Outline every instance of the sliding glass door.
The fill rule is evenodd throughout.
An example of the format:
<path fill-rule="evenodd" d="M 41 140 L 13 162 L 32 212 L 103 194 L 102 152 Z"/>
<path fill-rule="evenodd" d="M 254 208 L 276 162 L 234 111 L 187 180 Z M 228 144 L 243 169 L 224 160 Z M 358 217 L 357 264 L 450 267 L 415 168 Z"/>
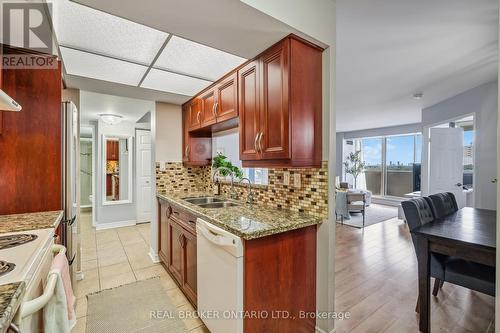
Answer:
<path fill-rule="evenodd" d="M 358 187 L 369 190 L 374 195 L 393 197 L 405 197 L 405 195 L 416 191 L 420 191 L 420 175 L 421 147 L 422 143 L 420 134 L 406 134 L 408 135 L 388 136 L 373 138 L 363 138 L 346 141 L 346 149 L 353 151 L 361 150 L 361 159 L 366 165 Z"/>
<path fill-rule="evenodd" d="M 365 177 L 366 188 L 370 191 L 375 195 L 382 195 L 382 172 L 383 174 L 382 162 L 383 158 L 382 153 L 382 138 L 368 138 L 360 140 L 361 152 L 361 158 L 366 164 L 364 175 Z"/>

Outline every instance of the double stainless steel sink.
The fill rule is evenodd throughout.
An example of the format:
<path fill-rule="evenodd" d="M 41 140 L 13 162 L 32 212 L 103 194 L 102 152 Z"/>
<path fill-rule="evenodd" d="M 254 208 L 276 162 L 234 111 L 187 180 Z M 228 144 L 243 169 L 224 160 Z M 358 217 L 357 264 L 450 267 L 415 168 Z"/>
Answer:
<path fill-rule="evenodd" d="M 225 208 L 240 205 L 230 200 L 214 197 L 188 197 L 182 199 L 192 204 L 194 204 L 202 208 Z"/>

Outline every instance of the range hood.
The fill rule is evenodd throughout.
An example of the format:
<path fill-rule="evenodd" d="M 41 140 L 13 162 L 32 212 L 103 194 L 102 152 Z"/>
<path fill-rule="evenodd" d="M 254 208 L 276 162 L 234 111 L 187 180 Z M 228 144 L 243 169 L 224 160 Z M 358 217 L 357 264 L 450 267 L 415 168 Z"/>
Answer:
<path fill-rule="evenodd" d="M 0 88 L 0 111 L 14 111 L 16 112 L 21 111 L 22 107 L 14 100 L 2 90 Z"/>

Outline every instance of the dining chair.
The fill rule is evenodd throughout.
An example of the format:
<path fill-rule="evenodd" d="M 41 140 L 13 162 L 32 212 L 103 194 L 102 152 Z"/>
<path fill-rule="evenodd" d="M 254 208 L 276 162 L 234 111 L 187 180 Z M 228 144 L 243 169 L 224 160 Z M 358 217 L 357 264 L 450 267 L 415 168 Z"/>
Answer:
<path fill-rule="evenodd" d="M 435 281 L 432 293 L 433 296 L 437 296 L 439 290 L 443 285 L 445 281 L 457 285 L 486 294 L 491 296 L 495 296 L 495 267 L 488 266 L 459 258 L 431 252 L 430 259 L 430 276 L 435 278 Z M 410 231 L 420 226 L 435 220 L 435 210 L 432 199 L 426 197 L 416 198 L 401 202 Z M 415 250 L 417 252 L 417 243 L 416 236 L 412 233 L 411 235 Z M 418 300 L 417 305 L 416 311 L 418 311 Z"/>
<path fill-rule="evenodd" d="M 416 198 L 401 202 L 408 226 L 411 232 L 418 227 L 435 220 L 435 216 L 433 211 L 431 199 L 424 197 Z M 445 271 L 446 263 L 449 259 L 449 257 L 445 255 L 436 253 L 431 253 L 430 260 L 430 274 L 435 280 L 434 287 L 432 293 L 436 297 L 440 287 L 442 287 L 445 276 Z M 412 232 L 411 236 L 415 251 L 417 254 L 417 241 L 416 237 Z M 418 301 L 417 306 L 418 308 Z"/>
<path fill-rule="evenodd" d="M 431 207 L 434 212 L 434 216 L 437 218 L 442 218 L 455 212 L 458 211 L 458 206 L 454 194 L 450 192 L 444 192 L 446 193 L 441 193 L 430 195 L 429 198 L 431 201 Z"/>
<path fill-rule="evenodd" d="M 348 212 L 354 211 L 363 213 L 362 214 L 362 227 L 364 228 L 365 224 L 366 200 L 366 194 L 364 193 L 358 193 L 348 192 L 347 195 L 347 208 Z"/>

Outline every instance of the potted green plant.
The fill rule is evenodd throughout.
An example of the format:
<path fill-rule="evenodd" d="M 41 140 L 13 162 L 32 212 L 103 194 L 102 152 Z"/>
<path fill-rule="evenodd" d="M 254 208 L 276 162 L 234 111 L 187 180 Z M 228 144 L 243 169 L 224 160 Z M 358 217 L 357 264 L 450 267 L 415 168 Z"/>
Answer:
<path fill-rule="evenodd" d="M 234 178 L 240 179 L 243 178 L 243 172 L 240 167 L 235 166 L 228 160 L 226 156 L 225 156 L 218 152 L 217 156 L 214 157 L 212 161 L 212 168 L 215 169 L 223 168 L 219 170 L 219 174 L 224 177 L 228 176 L 229 175 L 229 171 L 230 169 L 234 176 Z"/>
<path fill-rule="evenodd" d="M 348 174 L 352 175 L 354 179 L 354 188 L 357 188 L 357 177 L 363 172 L 364 172 L 366 165 L 366 163 L 361 160 L 361 151 L 359 150 L 360 151 L 353 152 L 348 155 L 345 162 L 344 163 L 345 172 Z"/>

